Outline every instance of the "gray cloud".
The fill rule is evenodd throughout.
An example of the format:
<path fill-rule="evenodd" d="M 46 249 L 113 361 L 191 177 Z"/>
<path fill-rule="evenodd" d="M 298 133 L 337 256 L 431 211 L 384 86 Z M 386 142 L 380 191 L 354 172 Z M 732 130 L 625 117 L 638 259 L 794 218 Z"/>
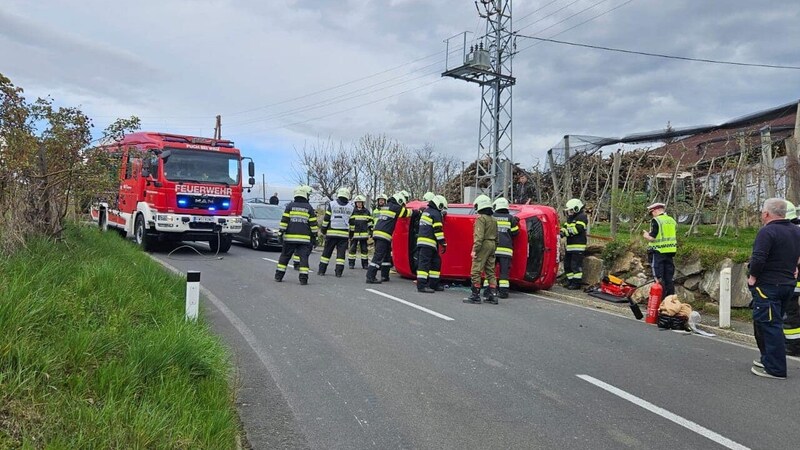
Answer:
<path fill-rule="evenodd" d="M 13 62 L 10 66 L 14 75 L 34 84 L 56 88 L 70 87 L 86 94 L 100 94 L 136 102 L 135 96 L 143 91 L 146 85 L 159 79 L 162 75 L 157 69 L 130 52 L 101 44 L 101 39 L 93 40 L 82 39 L 65 32 L 44 27 L 31 20 L 0 11 L 0 50 L 5 60 Z"/>
<path fill-rule="evenodd" d="M 480 87 L 449 78 L 436 83 L 444 66 L 442 40 L 460 31 L 481 29 L 473 3 L 460 0 L 361 0 L 230 1 L 226 2 L 142 0 L 133 7 L 91 0 L 67 7 L 57 3 L 42 6 L 10 1 L 0 16 L 0 50 L 7 73 L 20 86 L 61 93 L 71 100 L 90 105 L 92 113 L 142 116 L 148 127 L 195 133 L 210 129 L 214 114 L 223 113 L 223 130 L 265 161 L 285 161 L 287 150 L 320 136 L 351 142 L 366 133 L 381 133 L 414 146 L 429 142 L 438 150 L 468 161 L 477 157 Z M 798 71 L 747 68 L 658 59 L 547 43 L 536 44 L 520 37 L 514 64 L 514 154 L 524 166 L 534 163 L 566 133 L 617 136 L 656 129 L 718 122 L 797 99 Z M 700 58 L 800 65 L 800 28 L 795 25 L 800 9 L 797 0 L 775 0 L 768 7 L 749 0 L 638 0 L 556 37 L 567 41 Z M 541 5 L 515 1 L 515 28 L 525 27 L 522 33 L 550 37 L 624 1 L 610 0 L 561 24 L 557 23 L 595 2 L 583 0 L 552 16 L 545 17 L 570 2 L 562 0 L 526 18 L 522 18 Z"/>

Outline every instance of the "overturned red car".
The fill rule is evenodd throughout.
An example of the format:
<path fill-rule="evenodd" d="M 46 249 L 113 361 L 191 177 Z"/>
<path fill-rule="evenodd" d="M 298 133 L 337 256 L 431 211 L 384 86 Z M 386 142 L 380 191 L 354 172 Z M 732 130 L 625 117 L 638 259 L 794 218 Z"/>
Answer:
<path fill-rule="evenodd" d="M 549 289 L 555 283 L 559 261 L 559 220 L 556 211 L 551 207 L 539 205 L 510 205 L 509 211 L 518 218 L 520 231 L 513 241 L 514 251 L 510 276 L 510 283 L 517 288 L 528 290 Z M 448 245 L 446 253 L 442 255 L 441 277 L 445 279 L 458 280 L 465 280 L 470 278 L 471 259 L 470 255 L 473 243 L 473 230 L 476 212 L 471 204 L 450 204 L 443 225 L 444 234 Z M 408 278 L 416 278 L 416 244 L 419 216 L 415 215 L 410 218 L 399 219 L 393 235 L 392 250 L 395 269 L 401 276 Z M 427 202 L 415 201 L 408 203 L 407 208 L 417 210 L 426 206 Z"/>

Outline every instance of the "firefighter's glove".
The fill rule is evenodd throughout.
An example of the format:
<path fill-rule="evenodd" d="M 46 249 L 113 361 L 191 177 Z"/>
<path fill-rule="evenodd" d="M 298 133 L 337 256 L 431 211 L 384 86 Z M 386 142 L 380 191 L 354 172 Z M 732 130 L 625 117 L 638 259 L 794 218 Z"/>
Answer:
<path fill-rule="evenodd" d="M 560 236 L 562 237 L 566 237 L 568 233 L 566 228 L 561 228 L 560 231 Z"/>
<path fill-rule="evenodd" d="M 441 248 L 440 253 L 445 255 L 447 246 L 446 242 L 442 242 L 441 244 Z"/>

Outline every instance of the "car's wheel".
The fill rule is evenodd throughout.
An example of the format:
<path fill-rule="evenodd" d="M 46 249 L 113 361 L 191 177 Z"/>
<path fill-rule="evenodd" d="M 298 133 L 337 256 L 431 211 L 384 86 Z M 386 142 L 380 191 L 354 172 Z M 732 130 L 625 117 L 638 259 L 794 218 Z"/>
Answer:
<path fill-rule="evenodd" d="M 209 241 L 209 245 L 211 252 L 216 253 L 227 253 L 232 245 L 232 238 L 228 235 L 222 235 L 217 235 Z"/>
<path fill-rule="evenodd" d="M 150 252 L 154 250 L 156 238 L 147 232 L 144 217 L 141 213 L 136 216 L 134 231 L 134 242 L 145 251 Z"/>
<path fill-rule="evenodd" d="M 257 250 L 261 249 L 262 246 L 260 233 L 258 229 L 254 229 L 251 233 L 250 240 L 251 248 Z"/>

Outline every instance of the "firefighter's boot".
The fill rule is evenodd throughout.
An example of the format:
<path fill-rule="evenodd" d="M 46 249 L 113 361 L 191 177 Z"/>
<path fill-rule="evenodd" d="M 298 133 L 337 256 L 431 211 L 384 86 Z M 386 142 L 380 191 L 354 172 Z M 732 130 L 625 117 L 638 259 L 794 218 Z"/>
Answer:
<path fill-rule="evenodd" d="M 320 262 L 318 268 L 318 275 L 320 276 L 324 276 L 326 272 L 328 264 Z"/>
<path fill-rule="evenodd" d="M 499 287 L 498 290 L 498 297 L 502 299 L 505 299 L 509 297 L 509 288 L 507 287 Z"/>
<path fill-rule="evenodd" d="M 308 283 L 309 275 L 306 273 L 302 273 L 299 275 L 299 279 L 300 285 L 307 285 Z"/>
<path fill-rule="evenodd" d="M 275 281 L 280 282 L 282 281 L 285 273 L 284 271 L 276 270 L 275 275 L 274 277 Z"/>
<path fill-rule="evenodd" d="M 464 303 L 477 304 L 478 304 L 482 303 L 480 295 L 480 287 L 473 286 L 471 289 L 471 296 L 468 298 L 463 300 Z"/>
<path fill-rule="evenodd" d="M 432 288 L 428 286 L 428 279 L 418 278 L 417 281 L 417 291 L 420 293 L 433 293 L 435 292 Z"/>
<path fill-rule="evenodd" d="M 382 282 L 376 278 L 378 268 L 377 268 L 373 266 L 369 266 L 367 270 L 366 279 L 366 283 L 369 284 L 379 284 Z"/>
<path fill-rule="evenodd" d="M 580 280 L 574 279 L 570 279 L 568 284 L 566 288 L 569 290 L 577 290 L 581 289 L 581 287 Z"/>
<path fill-rule="evenodd" d="M 484 301 L 489 304 L 492 304 L 496 305 L 498 304 L 496 288 L 493 286 L 487 286 L 489 287 L 484 288 Z"/>
<path fill-rule="evenodd" d="M 355 269 L 355 259 L 348 259 L 348 265 L 349 269 Z"/>
<path fill-rule="evenodd" d="M 439 278 L 432 278 L 434 279 L 429 279 L 429 286 L 435 291 L 444 291 L 444 287 L 441 284 L 441 282 Z"/>
<path fill-rule="evenodd" d="M 369 265 L 369 263 L 368 259 L 362 259 L 361 261 L 361 265 L 362 269 L 368 269 Z"/>
<path fill-rule="evenodd" d="M 389 274 L 390 272 L 391 267 L 387 266 L 382 266 L 381 269 L 381 281 L 384 282 L 389 282 L 390 280 Z"/>
<path fill-rule="evenodd" d="M 338 263 L 335 267 L 335 277 L 342 277 L 344 269 L 344 265 L 340 265 Z"/>

